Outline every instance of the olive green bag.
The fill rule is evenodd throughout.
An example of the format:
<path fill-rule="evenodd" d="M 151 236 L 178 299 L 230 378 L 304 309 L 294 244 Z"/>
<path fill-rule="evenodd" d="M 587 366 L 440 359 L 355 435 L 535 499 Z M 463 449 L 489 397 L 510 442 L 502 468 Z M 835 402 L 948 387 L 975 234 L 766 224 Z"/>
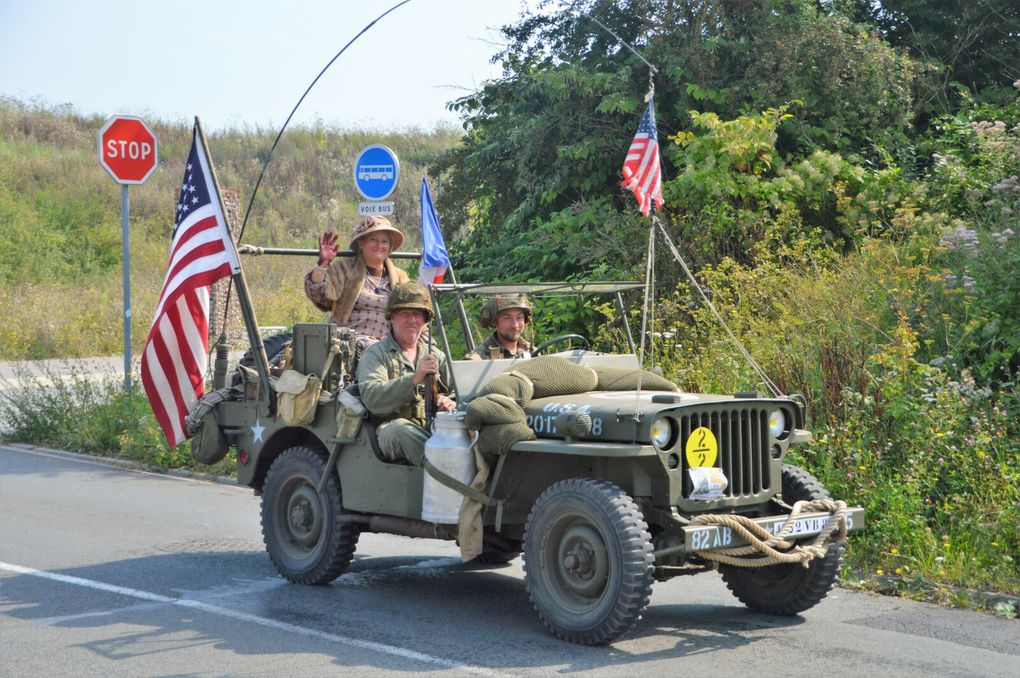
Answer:
<path fill-rule="evenodd" d="M 279 416 L 288 424 L 294 426 L 307 426 L 314 421 L 319 398 L 322 391 L 322 380 L 317 376 L 312 374 L 308 375 L 292 370 L 285 370 L 278 379 L 276 384 L 277 396 L 277 408 Z"/>
<path fill-rule="evenodd" d="M 307 426 L 313 422 L 321 395 L 331 396 L 328 391 L 323 391 L 323 381 L 340 348 L 338 343 L 334 342 L 321 371 L 321 378 L 313 374 L 304 374 L 291 369 L 284 370 L 276 382 L 278 415 L 288 424 L 294 426 Z"/>

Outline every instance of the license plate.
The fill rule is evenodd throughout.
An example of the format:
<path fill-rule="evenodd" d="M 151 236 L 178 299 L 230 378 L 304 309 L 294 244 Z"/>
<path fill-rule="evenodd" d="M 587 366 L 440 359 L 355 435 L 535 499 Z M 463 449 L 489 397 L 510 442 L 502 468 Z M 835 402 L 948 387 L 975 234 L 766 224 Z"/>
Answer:
<path fill-rule="evenodd" d="M 722 526 L 690 526 L 684 528 L 686 552 L 705 551 L 737 547 L 747 545 L 748 542 L 730 528 Z M 812 513 L 800 516 L 794 523 L 793 529 L 787 537 L 795 539 L 817 535 L 825 528 L 830 517 L 829 513 Z M 864 510 L 860 507 L 847 508 L 846 517 L 848 531 L 856 531 L 864 528 Z M 771 517 L 752 520 L 771 534 L 778 534 L 787 520 L 784 516 Z"/>

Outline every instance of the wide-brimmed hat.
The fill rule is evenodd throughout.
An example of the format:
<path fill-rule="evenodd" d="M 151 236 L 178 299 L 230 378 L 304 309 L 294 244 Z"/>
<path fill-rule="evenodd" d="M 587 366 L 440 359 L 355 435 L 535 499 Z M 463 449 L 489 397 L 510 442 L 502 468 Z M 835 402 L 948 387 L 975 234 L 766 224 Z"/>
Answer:
<path fill-rule="evenodd" d="M 404 239 L 403 234 L 391 224 L 389 220 L 381 216 L 370 216 L 363 219 L 353 230 L 350 242 L 350 249 L 355 251 L 355 244 L 358 239 L 366 235 L 376 232 L 383 231 L 387 231 L 391 233 L 391 244 L 390 251 L 395 251 L 400 247 Z"/>

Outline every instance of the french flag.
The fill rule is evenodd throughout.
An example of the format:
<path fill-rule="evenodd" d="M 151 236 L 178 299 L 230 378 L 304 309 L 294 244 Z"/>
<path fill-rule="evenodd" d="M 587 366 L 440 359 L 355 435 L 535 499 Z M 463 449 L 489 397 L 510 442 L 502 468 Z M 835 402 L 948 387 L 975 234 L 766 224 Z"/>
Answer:
<path fill-rule="evenodd" d="M 422 254 L 418 282 L 423 285 L 429 285 L 441 283 L 450 264 L 449 258 L 429 189 L 425 178 L 423 177 L 420 196 L 422 243 Z"/>

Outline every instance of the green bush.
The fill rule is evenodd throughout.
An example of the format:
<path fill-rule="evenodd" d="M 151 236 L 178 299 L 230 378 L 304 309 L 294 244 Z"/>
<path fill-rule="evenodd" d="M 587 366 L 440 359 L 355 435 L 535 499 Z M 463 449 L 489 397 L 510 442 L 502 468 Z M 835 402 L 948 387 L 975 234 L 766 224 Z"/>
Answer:
<path fill-rule="evenodd" d="M 81 363 L 69 361 L 35 376 L 24 369 L 15 371 L 22 387 L 18 392 L 0 394 L 0 417 L 7 429 L 3 436 L 9 439 L 91 454 L 126 459 L 162 468 L 199 468 L 204 471 L 210 471 L 209 467 L 198 464 L 191 459 L 189 442 L 170 448 L 152 412 L 147 398 L 139 387 L 138 375 L 134 375 L 132 389 L 125 391 L 121 380 L 109 378 L 98 379 Z M 211 469 L 213 473 L 233 473 L 232 463 L 223 462 Z"/>

